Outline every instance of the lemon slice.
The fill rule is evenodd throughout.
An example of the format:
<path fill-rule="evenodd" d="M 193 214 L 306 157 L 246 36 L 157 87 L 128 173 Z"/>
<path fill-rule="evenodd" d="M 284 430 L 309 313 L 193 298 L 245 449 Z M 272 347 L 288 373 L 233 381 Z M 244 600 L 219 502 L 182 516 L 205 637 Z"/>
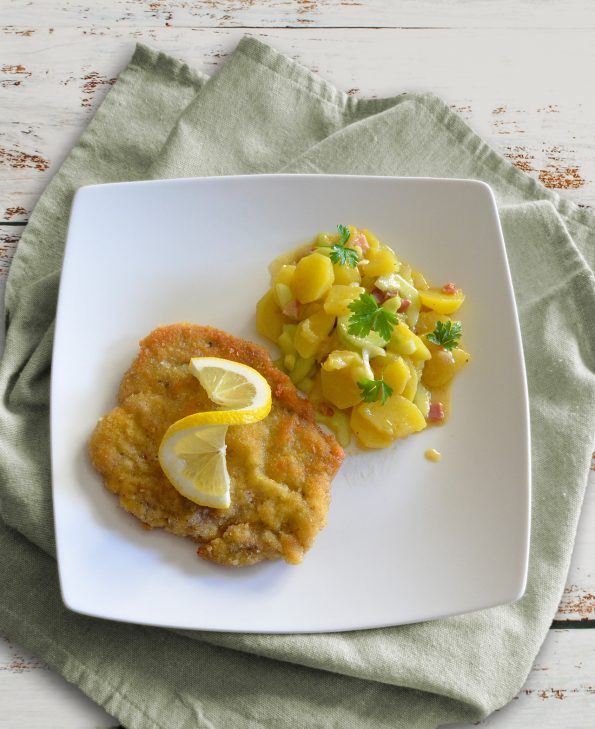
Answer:
<path fill-rule="evenodd" d="M 254 369 L 246 365 L 221 358 L 205 357 L 191 359 L 189 366 L 190 372 L 197 377 L 210 399 L 222 408 L 229 408 L 196 413 L 175 422 L 166 431 L 159 448 L 159 462 L 166 476 L 180 494 L 197 504 L 214 508 L 225 509 L 230 507 L 230 478 L 227 470 L 225 437 L 229 425 L 254 423 L 269 415 L 272 403 L 271 389 L 266 379 Z"/>
<path fill-rule="evenodd" d="M 167 431 L 161 443 L 159 451 L 159 460 L 164 473 L 175 488 L 185 497 L 197 504 L 214 508 L 227 509 L 230 505 L 230 480 L 226 464 L 226 448 L 225 439 L 228 428 L 226 424 L 212 424 L 204 422 L 204 416 L 210 413 L 198 413 L 175 422 Z"/>
<path fill-rule="evenodd" d="M 212 401 L 226 410 L 211 411 L 211 422 L 234 424 L 245 424 L 259 421 L 269 414 L 272 402 L 271 389 L 266 379 L 254 369 L 244 364 L 216 357 L 197 357 L 190 360 L 189 368 L 191 373 L 196 376 Z"/>

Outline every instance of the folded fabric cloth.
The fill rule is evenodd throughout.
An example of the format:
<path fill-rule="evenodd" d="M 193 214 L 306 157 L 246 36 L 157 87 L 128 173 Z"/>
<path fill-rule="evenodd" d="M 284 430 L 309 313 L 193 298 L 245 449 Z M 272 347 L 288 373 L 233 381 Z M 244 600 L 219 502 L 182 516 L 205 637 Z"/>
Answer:
<path fill-rule="evenodd" d="M 595 427 L 595 216 L 540 186 L 490 149 L 441 100 L 429 95 L 403 95 L 384 100 L 361 100 L 346 95 L 255 39 L 245 37 L 219 73 L 210 80 L 169 57 L 141 46 L 36 206 L 15 255 L 6 289 L 7 333 L 2 364 L 0 527 L 1 561 L 0 628 L 43 659 L 131 729 L 202 727 L 375 727 L 432 728 L 452 722 L 478 720 L 509 701 L 521 687 L 550 624 L 563 589 L 586 480 Z M 60 599 L 54 551 L 50 485 L 48 416 L 52 334 L 63 249 L 72 196 L 79 186 L 90 183 L 153 178 L 266 172 L 369 174 L 478 178 L 492 185 L 499 204 L 521 321 L 530 395 L 533 472 L 532 539 L 527 593 L 515 604 L 423 624 L 339 634 L 297 635 L 247 635 L 165 630 L 87 618 L 66 610 Z"/>

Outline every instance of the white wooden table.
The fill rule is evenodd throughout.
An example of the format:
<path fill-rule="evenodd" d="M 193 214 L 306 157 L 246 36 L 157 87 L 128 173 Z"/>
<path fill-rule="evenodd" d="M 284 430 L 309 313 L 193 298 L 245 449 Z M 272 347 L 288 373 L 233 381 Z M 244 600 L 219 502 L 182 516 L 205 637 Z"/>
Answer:
<path fill-rule="evenodd" d="M 32 207 L 131 54 L 136 40 L 160 48 L 211 74 L 246 32 L 258 37 L 355 96 L 385 96 L 408 90 L 431 90 L 442 97 L 500 152 L 523 170 L 579 204 L 595 207 L 595 4 L 590 0 L 452 0 L 448 4 L 426 0 L 268 0 L 104 0 L 96 5 L 85 0 L 0 0 L 0 284 L 3 288 L 11 257 Z M 526 684 L 512 703 L 479 725 L 503 729 L 593 729 L 595 725 L 595 483 L 590 480 L 570 572 L 555 620 Z M 0 637 L 0 729 L 86 729 L 117 726 L 114 720 L 9 639 Z"/>

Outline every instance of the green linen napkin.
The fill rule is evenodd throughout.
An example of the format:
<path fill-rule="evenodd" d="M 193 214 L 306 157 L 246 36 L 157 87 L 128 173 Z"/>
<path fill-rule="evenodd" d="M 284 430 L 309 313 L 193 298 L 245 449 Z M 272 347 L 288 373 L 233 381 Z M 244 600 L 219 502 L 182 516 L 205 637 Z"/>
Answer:
<path fill-rule="evenodd" d="M 477 720 L 509 701 L 520 688 L 543 641 L 563 589 L 587 474 L 595 427 L 595 277 L 595 217 L 537 184 L 491 150 L 441 101 L 429 95 L 403 95 L 384 100 L 360 100 L 347 96 L 258 41 L 246 37 L 219 73 L 212 79 L 193 73 L 187 66 L 141 46 L 37 205 L 15 255 L 6 290 L 7 332 L 1 370 L 0 544 L 0 629 L 37 654 L 131 729 L 175 727 L 395 727 L 427 729 L 452 722 Z M 532 543 L 527 594 L 517 603 L 454 618 L 387 629 L 323 635 L 246 635 L 164 630 L 86 618 L 64 609 L 59 596 L 52 527 L 48 438 L 49 377 L 54 314 L 65 234 L 73 192 L 83 184 L 140 178 L 273 172 L 277 171 L 482 178 L 493 187 L 499 203 L 523 331 L 531 407 L 533 475 Z"/>

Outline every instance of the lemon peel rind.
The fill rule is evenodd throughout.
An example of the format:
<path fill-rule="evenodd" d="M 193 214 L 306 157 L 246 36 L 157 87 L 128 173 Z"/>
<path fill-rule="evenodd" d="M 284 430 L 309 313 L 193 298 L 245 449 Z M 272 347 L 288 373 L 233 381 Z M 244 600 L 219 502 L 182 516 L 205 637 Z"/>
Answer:
<path fill-rule="evenodd" d="M 228 425 L 249 424 L 257 422 L 265 418 L 270 413 L 272 402 L 258 410 L 248 412 L 244 410 L 220 410 L 206 411 L 189 415 L 173 423 L 164 434 L 162 442 L 180 431 L 203 425 Z"/>

